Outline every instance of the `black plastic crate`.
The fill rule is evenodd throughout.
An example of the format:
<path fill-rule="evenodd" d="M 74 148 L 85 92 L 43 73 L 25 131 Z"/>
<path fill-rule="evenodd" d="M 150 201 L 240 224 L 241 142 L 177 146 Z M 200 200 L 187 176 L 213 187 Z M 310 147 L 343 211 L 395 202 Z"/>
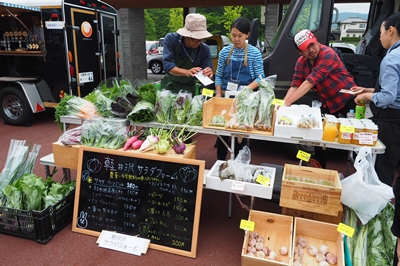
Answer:
<path fill-rule="evenodd" d="M 34 240 L 40 243 L 44 244 L 50 241 L 52 237 L 72 221 L 72 216 L 73 212 L 75 189 L 70 194 L 54 205 L 47 208 L 41 211 L 27 211 L 4 207 L 0 207 L 0 233 L 19 237 Z"/>

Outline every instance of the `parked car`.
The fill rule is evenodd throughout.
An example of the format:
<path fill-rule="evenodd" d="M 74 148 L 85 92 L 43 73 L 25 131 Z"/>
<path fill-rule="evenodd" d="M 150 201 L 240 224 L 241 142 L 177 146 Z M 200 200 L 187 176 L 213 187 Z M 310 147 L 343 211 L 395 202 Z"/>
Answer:
<path fill-rule="evenodd" d="M 219 52 L 223 47 L 224 46 L 228 45 L 232 42 L 231 41 L 228 37 L 224 36 L 215 35 L 211 37 L 204 40 L 205 43 L 210 47 L 210 51 L 212 56 L 213 68 L 215 74 L 217 67 Z M 164 70 L 163 67 L 163 54 L 161 53 L 153 53 L 147 55 L 147 68 L 151 70 L 154 74 L 162 74 Z M 161 38 L 159 42 L 158 47 L 163 47 L 159 44 L 162 43 L 163 38 Z"/>
<path fill-rule="evenodd" d="M 159 41 L 146 41 L 146 55 L 150 54 L 151 53 L 155 53 L 157 49 L 157 54 L 158 52 L 157 48 L 158 42 Z"/>
<path fill-rule="evenodd" d="M 330 43 L 330 46 L 339 50 L 343 53 L 356 53 L 356 46 L 354 44 L 342 43 Z"/>
<path fill-rule="evenodd" d="M 162 74 L 164 69 L 163 68 L 163 54 L 161 53 L 151 53 L 147 55 L 147 68 L 151 70 L 153 74 Z"/>

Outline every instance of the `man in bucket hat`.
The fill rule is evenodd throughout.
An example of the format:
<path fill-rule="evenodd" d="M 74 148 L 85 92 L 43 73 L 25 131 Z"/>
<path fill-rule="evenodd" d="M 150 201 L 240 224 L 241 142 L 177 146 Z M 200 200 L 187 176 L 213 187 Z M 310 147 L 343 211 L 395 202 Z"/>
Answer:
<path fill-rule="evenodd" d="M 183 89 L 192 92 L 193 96 L 195 95 L 196 85 L 196 79 L 194 75 L 200 72 L 205 76 L 212 78 L 213 74 L 212 67 L 212 60 L 209 47 L 203 43 L 203 39 L 213 36 L 207 31 L 206 18 L 202 14 L 191 13 L 186 16 L 185 21 L 185 26 L 177 31 L 176 33 L 169 33 L 164 37 L 163 60 L 164 68 L 166 72 L 165 76 L 161 81 L 161 88 L 170 90 L 176 93 Z"/>
<path fill-rule="evenodd" d="M 347 112 L 351 109 L 355 109 L 354 96 L 339 91 L 345 89 L 349 90 L 355 85 L 354 80 L 348 71 L 338 55 L 331 47 L 321 44 L 310 30 L 306 29 L 297 33 L 294 37 L 294 44 L 300 55 L 296 63 L 292 80 L 291 85 L 284 99 L 286 106 L 289 106 L 298 100 L 307 93 L 311 89 L 318 94 L 319 100 L 322 104 L 321 109 L 321 114 L 331 114 L 337 117 L 346 117 Z M 315 151 L 315 157 L 322 167 L 326 168 L 326 151 L 316 146 Z"/>

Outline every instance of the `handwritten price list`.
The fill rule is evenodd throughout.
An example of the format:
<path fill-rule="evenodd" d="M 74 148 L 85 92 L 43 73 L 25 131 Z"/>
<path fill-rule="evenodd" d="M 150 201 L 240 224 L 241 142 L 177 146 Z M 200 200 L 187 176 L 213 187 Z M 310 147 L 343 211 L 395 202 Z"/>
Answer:
<path fill-rule="evenodd" d="M 193 231 L 194 213 L 195 208 L 199 166 L 167 162 L 105 154 L 84 150 L 82 168 L 78 215 L 76 227 L 96 231 L 106 230 L 131 235 L 136 235 L 149 239 L 153 243 L 183 250 L 190 251 Z"/>

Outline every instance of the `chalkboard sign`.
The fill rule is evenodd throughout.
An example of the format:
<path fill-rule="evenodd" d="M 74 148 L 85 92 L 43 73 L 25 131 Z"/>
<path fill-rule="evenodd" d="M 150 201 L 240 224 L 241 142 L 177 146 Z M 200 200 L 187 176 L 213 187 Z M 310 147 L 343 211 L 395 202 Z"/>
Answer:
<path fill-rule="evenodd" d="M 156 249 L 194 258 L 196 253 L 205 161 L 180 158 L 173 158 L 153 153 L 137 153 L 80 146 L 72 230 L 78 232 L 98 236 L 102 230 L 106 230 L 151 239 L 150 248 Z"/>

